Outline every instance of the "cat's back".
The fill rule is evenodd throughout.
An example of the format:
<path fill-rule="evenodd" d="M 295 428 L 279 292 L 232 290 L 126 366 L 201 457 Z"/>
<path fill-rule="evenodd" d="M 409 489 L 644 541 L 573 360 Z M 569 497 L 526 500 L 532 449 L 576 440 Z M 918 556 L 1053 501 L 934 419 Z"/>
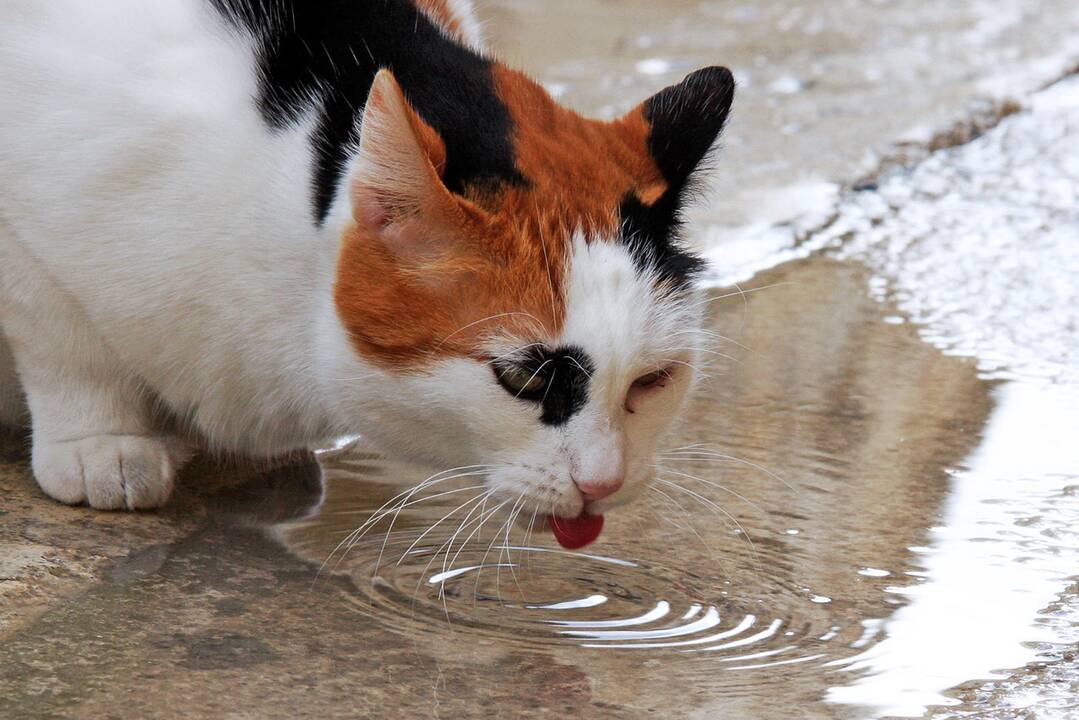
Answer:
<path fill-rule="evenodd" d="M 250 110 L 250 98 L 257 88 L 251 53 L 243 37 L 232 31 L 204 0 L 110 0 L 104 3 L 81 0 L 6 0 L 0 4 L 0 134 L 0 180 L 8 202 L 39 197 L 45 182 L 53 194 L 71 191 L 89 180 L 86 171 L 98 174 L 138 152 L 156 148 L 144 161 L 159 158 L 166 148 L 184 148 L 226 117 L 241 122 Z"/>

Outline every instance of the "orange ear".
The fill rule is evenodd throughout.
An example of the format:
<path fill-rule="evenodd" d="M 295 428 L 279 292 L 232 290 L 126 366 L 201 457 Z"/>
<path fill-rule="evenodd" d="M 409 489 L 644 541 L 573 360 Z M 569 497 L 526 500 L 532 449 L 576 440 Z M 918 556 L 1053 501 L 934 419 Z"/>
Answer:
<path fill-rule="evenodd" d="M 446 162 L 445 145 L 435 130 L 425 123 L 409 105 L 400 86 L 391 72 L 383 68 L 375 77 L 363 112 L 359 150 L 354 166 L 350 189 L 354 218 L 360 226 L 378 235 L 396 256 L 439 254 L 448 238 L 447 231 L 459 220 L 460 210 L 457 202 L 440 178 Z"/>

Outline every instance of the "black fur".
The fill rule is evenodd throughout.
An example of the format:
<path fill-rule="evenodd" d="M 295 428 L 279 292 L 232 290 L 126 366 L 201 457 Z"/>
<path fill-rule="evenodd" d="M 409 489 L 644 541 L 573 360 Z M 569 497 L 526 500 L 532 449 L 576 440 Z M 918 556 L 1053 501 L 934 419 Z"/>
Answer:
<path fill-rule="evenodd" d="M 652 206 L 645 206 L 636 195 L 626 196 L 620 209 L 624 236 L 639 267 L 656 272 L 660 279 L 684 286 L 703 268 L 703 262 L 680 247 L 678 237 L 681 226 L 681 211 L 692 184 L 693 175 L 713 147 L 728 118 L 735 86 L 733 76 L 727 68 L 711 67 L 692 73 L 682 83 L 664 89 L 645 102 L 644 115 L 651 125 L 648 147 L 668 186 L 668 190 Z"/>
<path fill-rule="evenodd" d="M 531 348 L 523 353 L 525 358 L 516 360 L 515 365 L 534 373 L 544 380 L 540 389 L 526 393 L 518 393 L 507 386 L 507 390 L 520 399 L 540 405 L 542 409 L 541 419 L 543 423 L 554 426 L 563 425 L 586 405 L 588 397 L 590 377 L 595 370 L 594 364 L 583 350 L 573 345 L 553 349 L 544 347 Z M 500 377 L 504 368 L 496 365 L 494 369 L 496 377 Z"/>
<path fill-rule="evenodd" d="M 624 199 L 620 209 L 623 239 L 629 248 L 636 264 L 641 271 L 654 273 L 659 281 L 670 283 L 677 287 L 685 287 L 704 269 L 704 261 L 682 248 L 679 240 L 681 200 L 679 196 L 668 192 L 651 206 L 645 206 L 636 195 L 631 194 Z"/>
<path fill-rule="evenodd" d="M 318 164 L 313 191 L 314 218 L 322 223 L 335 197 L 349 146 L 357 141 L 358 121 L 376 72 L 384 67 L 392 70 L 411 104 L 424 120 L 439 132 L 448 148 L 444 180 L 449 189 L 462 194 L 468 185 L 524 181 L 516 169 L 511 139 L 513 121 L 493 88 L 490 60 L 454 42 L 407 0 L 209 0 L 230 23 L 256 38 L 261 76 L 259 106 L 266 123 L 273 129 L 283 129 L 307 112 L 314 97 L 318 123 L 312 141 Z"/>

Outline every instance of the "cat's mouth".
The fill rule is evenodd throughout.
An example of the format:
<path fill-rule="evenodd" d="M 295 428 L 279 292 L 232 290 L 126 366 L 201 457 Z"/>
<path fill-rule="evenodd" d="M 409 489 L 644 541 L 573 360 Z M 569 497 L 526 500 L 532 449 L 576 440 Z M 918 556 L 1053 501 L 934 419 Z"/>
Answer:
<path fill-rule="evenodd" d="M 582 510 L 581 514 L 573 518 L 560 517 L 553 515 L 548 516 L 547 523 L 559 544 L 565 549 L 574 550 L 582 548 L 592 543 L 600 536 L 604 523 L 604 518 L 602 514 L 592 515 Z"/>

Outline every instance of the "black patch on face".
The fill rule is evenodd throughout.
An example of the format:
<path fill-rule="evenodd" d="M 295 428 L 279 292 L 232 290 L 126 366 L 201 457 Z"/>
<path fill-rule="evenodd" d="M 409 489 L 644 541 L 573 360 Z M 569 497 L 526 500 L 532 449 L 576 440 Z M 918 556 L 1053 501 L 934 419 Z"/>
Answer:
<path fill-rule="evenodd" d="M 507 387 L 507 391 L 519 399 L 537 404 L 542 407 L 541 421 L 548 425 L 556 426 L 564 424 L 584 407 L 587 402 L 591 374 L 596 370 L 594 364 L 583 350 L 574 346 L 565 346 L 554 349 L 541 347 L 531 348 L 519 355 L 512 365 L 525 369 L 543 379 L 543 383 L 537 390 L 519 394 Z M 494 371 L 497 379 L 510 363 L 494 364 Z"/>
<path fill-rule="evenodd" d="M 645 206 L 636 195 L 630 194 L 623 201 L 620 207 L 623 240 L 627 245 L 637 266 L 641 271 L 654 273 L 660 282 L 668 282 L 678 287 L 687 286 L 703 269 L 705 264 L 700 258 L 686 251 L 681 247 L 678 237 L 681 224 L 679 199 L 669 191 L 652 206 Z"/>
<path fill-rule="evenodd" d="M 450 190 L 461 194 L 469 184 L 524 183 L 523 177 L 517 172 L 512 144 L 512 119 L 494 89 L 490 60 L 452 41 L 408 0 L 208 0 L 231 24 L 249 33 L 256 41 L 260 74 L 259 108 L 268 126 L 279 131 L 300 119 L 313 104 L 318 120 L 311 142 L 317 163 L 313 191 L 314 218 L 321 224 L 332 205 L 350 148 L 358 141 L 358 122 L 375 75 L 382 68 L 391 69 L 417 113 L 440 134 L 446 145 L 447 157 L 444 180 Z"/>
<path fill-rule="evenodd" d="M 662 90 L 644 103 L 643 112 L 651 127 L 648 148 L 668 186 L 666 191 L 652 206 L 646 206 L 632 193 L 624 199 L 620 209 L 623 235 L 642 271 L 652 270 L 662 279 L 678 285 L 687 285 L 704 266 L 703 261 L 680 248 L 681 210 L 692 187 L 693 176 L 715 143 L 727 120 L 734 93 L 734 78 L 727 68 L 709 67 L 691 74 L 681 83 Z"/>

